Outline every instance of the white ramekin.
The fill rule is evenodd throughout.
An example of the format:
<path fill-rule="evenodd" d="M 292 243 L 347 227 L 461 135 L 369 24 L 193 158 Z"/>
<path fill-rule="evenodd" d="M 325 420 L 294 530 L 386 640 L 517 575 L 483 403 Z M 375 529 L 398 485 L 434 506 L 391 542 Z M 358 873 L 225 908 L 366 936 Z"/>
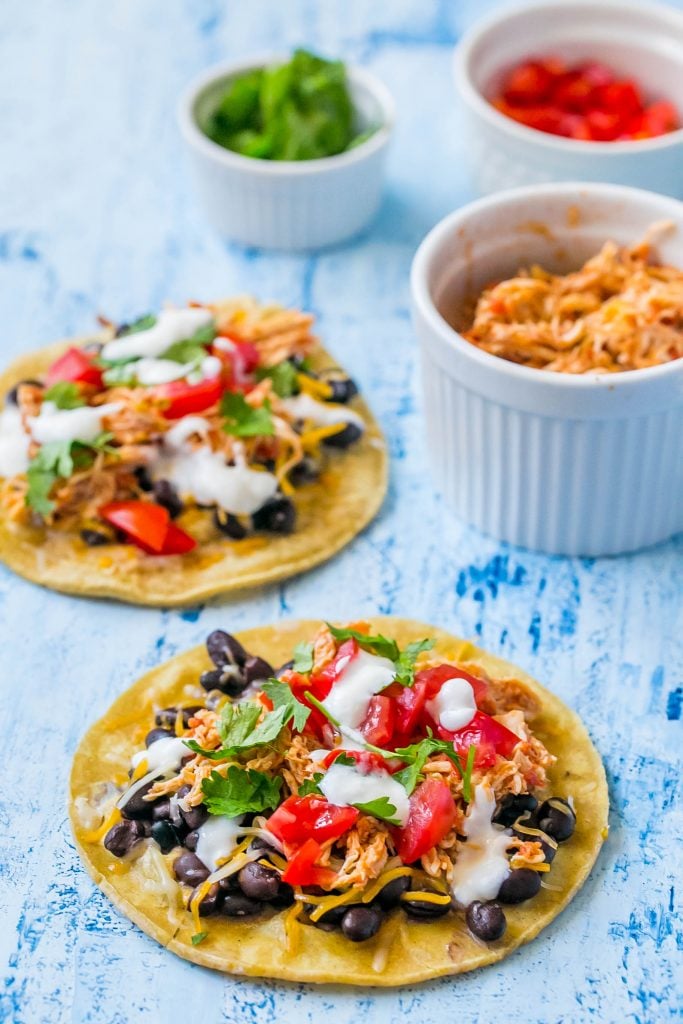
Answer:
<path fill-rule="evenodd" d="M 563 273 L 580 265 L 610 238 L 621 244 L 638 241 L 653 223 L 669 219 L 676 225 L 657 248 L 661 260 L 683 268 L 683 205 L 673 199 L 616 185 L 563 183 L 512 190 L 465 206 L 438 224 L 421 244 L 412 266 L 413 317 L 421 348 L 423 398 L 429 450 L 438 487 L 459 517 L 501 540 L 549 553 L 594 556 L 630 551 L 665 540 L 683 529 L 683 359 L 652 368 L 615 374 L 570 375 L 528 368 L 488 354 L 466 341 L 446 320 L 470 324 L 473 300 L 484 286 L 535 262 Z"/>
<path fill-rule="evenodd" d="M 394 121 L 394 102 L 384 85 L 361 68 L 349 67 L 347 73 L 359 131 L 378 126 L 370 138 L 348 152 L 326 158 L 304 161 L 271 161 L 246 157 L 230 151 L 210 140 L 197 125 L 197 114 L 232 77 L 250 70 L 287 59 L 273 54 L 220 65 L 209 70 L 191 84 L 181 99 L 178 114 L 181 131 L 190 152 L 195 180 L 210 221 L 222 235 L 243 244 L 285 250 L 300 250 L 327 246 L 345 240 L 361 230 L 377 210 L 381 198 L 386 151 Z"/>
<path fill-rule="evenodd" d="M 681 85 L 683 81 L 683 13 L 659 5 L 587 0 L 552 0 L 505 8 L 466 32 L 455 52 L 455 80 L 466 120 L 466 151 L 475 187 L 484 195 L 508 187 L 555 181 L 603 181 L 646 188 L 683 198 L 683 129 L 652 140 L 616 142 L 585 142 L 554 136 L 518 124 L 494 108 L 487 100 L 496 92 L 506 71 L 523 59 L 536 56 L 557 55 L 570 61 L 600 60 L 627 77 L 635 77 L 649 96 L 669 99 L 683 108 Z"/>

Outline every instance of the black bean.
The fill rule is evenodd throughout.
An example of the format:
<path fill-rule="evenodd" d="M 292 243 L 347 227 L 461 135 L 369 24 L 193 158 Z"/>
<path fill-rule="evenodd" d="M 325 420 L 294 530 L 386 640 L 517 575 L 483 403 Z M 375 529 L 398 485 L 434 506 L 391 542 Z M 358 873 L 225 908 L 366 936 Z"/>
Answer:
<path fill-rule="evenodd" d="M 113 826 L 107 833 L 104 839 L 104 847 L 116 857 L 122 857 L 129 853 L 147 834 L 146 826 L 142 821 L 132 820 L 124 820 Z"/>
<path fill-rule="evenodd" d="M 326 446 L 338 449 L 345 449 L 349 447 L 360 439 L 363 433 L 362 429 L 354 423 L 348 423 L 343 429 L 336 433 L 325 438 L 322 443 Z"/>
<path fill-rule="evenodd" d="M 154 743 L 158 741 L 158 740 L 172 738 L 175 734 L 169 729 L 160 727 L 156 727 L 149 732 L 148 732 L 145 738 L 145 746 L 148 748 Z"/>
<path fill-rule="evenodd" d="M 199 915 L 203 917 L 209 916 L 220 911 L 224 898 L 224 892 L 220 887 L 218 883 L 214 883 L 199 903 L 198 907 Z M 196 887 L 188 901 L 188 906 L 197 894 L 198 891 Z"/>
<path fill-rule="evenodd" d="M 236 638 L 223 630 L 215 630 L 207 637 L 206 645 L 209 656 L 216 667 L 221 668 L 227 665 L 236 665 L 243 667 L 248 654 Z"/>
<path fill-rule="evenodd" d="M 332 908 L 321 915 L 316 924 L 321 925 L 340 925 L 342 920 L 347 912 L 351 909 L 355 909 L 356 905 L 350 906 L 347 904 Z M 317 907 L 306 904 L 307 908 L 309 912 L 313 911 Z"/>
<path fill-rule="evenodd" d="M 294 661 L 290 660 L 278 668 L 276 672 L 276 677 L 279 678 L 287 671 L 293 670 L 294 665 Z"/>
<path fill-rule="evenodd" d="M 363 942 L 374 936 L 378 931 L 382 922 L 382 914 L 377 908 L 366 906 L 355 906 L 346 910 L 341 921 L 341 929 L 346 938 L 354 942 Z"/>
<path fill-rule="evenodd" d="M 251 899 L 264 902 L 269 901 L 277 897 L 280 887 L 280 880 L 278 872 L 259 863 L 253 862 L 241 869 L 238 875 L 238 884 L 244 895 Z"/>
<path fill-rule="evenodd" d="M 290 498 L 280 496 L 269 501 L 251 516 L 254 529 L 272 533 L 287 535 L 294 531 L 296 520 L 296 509 Z"/>
<path fill-rule="evenodd" d="M 223 891 L 228 892 L 241 892 L 238 883 L 237 874 L 234 873 L 219 880 L 218 884 Z"/>
<path fill-rule="evenodd" d="M 168 820 L 157 820 L 152 824 L 151 831 L 151 836 L 160 848 L 162 853 L 166 854 L 178 846 L 182 845 L 181 837 L 178 832 Z"/>
<path fill-rule="evenodd" d="M 199 835 L 197 831 L 192 831 L 184 837 L 184 844 L 187 849 L 193 852 L 195 851 L 199 840 Z"/>
<path fill-rule="evenodd" d="M 225 893 L 221 913 L 229 917 L 239 917 L 252 916 L 260 912 L 262 908 L 261 904 L 244 896 L 241 892 L 234 892 L 230 891 Z"/>
<path fill-rule="evenodd" d="M 246 661 L 244 667 L 244 674 L 248 685 L 257 681 L 264 681 L 273 677 L 274 671 L 271 665 L 262 658 L 255 656 L 249 656 Z"/>
<path fill-rule="evenodd" d="M 200 683 L 206 691 L 219 690 L 223 693 L 233 697 L 239 696 L 246 688 L 248 684 L 246 679 L 241 670 L 233 666 L 227 666 L 222 669 L 215 669 L 204 672 L 200 677 Z"/>
<path fill-rule="evenodd" d="M 332 391 L 331 395 L 325 400 L 330 402 L 345 404 L 358 394 L 358 387 L 351 378 L 342 376 L 328 376 L 323 375 L 323 379 L 330 387 Z"/>
<path fill-rule="evenodd" d="M 190 831 L 194 831 L 200 828 L 208 818 L 208 809 L 202 804 L 188 810 L 186 810 L 179 806 L 180 816 Z"/>
<path fill-rule="evenodd" d="M 204 882 L 211 872 L 193 852 L 183 852 L 175 861 L 173 866 L 176 877 L 179 881 L 194 888 L 194 887 Z"/>
<path fill-rule="evenodd" d="M 5 401 L 7 405 L 18 405 L 18 390 L 21 385 L 26 385 L 43 387 L 40 381 L 33 379 L 25 379 L 18 382 L 6 393 Z"/>
<path fill-rule="evenodd" d="M 264 838 L 260 836 L 255 836 L 252 840 L 250 849 L 255 850 L 261 850 L 269 852 L 274 850 L 274 847 Z"/>
<path fill-rule="evenodd" d="M 144 786 L 137 790 L 126 802 L 121 809 L 122 816 L 127 819 L 136 820 L 149 820 L 152 818 L 153 802 L 144 800 L 143 797 L 149 793 L 149 791 L 154 784 L 154 779 Z"/>
<path fill-rule="evenodd" d="M 168 707 L 157 712 L 155 716 L 155 724 L 170 729 L 174 731 L 177 717 L 179 709 L 175 707 Z M 202 709 L 202 705 L 194 705 L 181 709 L 183 727 L 187 728 L 190 720 L 198 711 Z"/>
<path fill-rule="evenodd" d="M 292 905 L 294 901 L 294 893 L 293 889 L 289 884 L 281 882 L 279 891 L 276 897 L 270 901 L 272 905 L 278 908 L 284 908 Z"/>
<path fill-rule="evenodd" d="M 503 911 L 499 904 L 494 902 L 486 903 L 475 901 L 468 906 L 466 912 L 466 920 L 468 927 L 474 936 L 486 942 L 496 941 L 501 938 L 505 931 L 507 922 Z"/>
<path fill-rule="evenodd" d="M 100 546 L 108 544 L 112 542 L 112 538 L 105 533 L 94 529 L 85 528 L 80 531 L 80 536 L 84 543 L 92 547 Z"/>
<path fill-rule="evenodd" d="M 386 911 L 391 909 L 399 905 L 401 896 L 410 888 L 410 878 L 407 876 L 403 876 L 394 879 L 383 888 L 377 897 L 377 901 L 381 908 Z"/>
<path fill-rule="evenodd" d="M 213 512 L 213 521 L 217 529 L 232 539 L 237 540 L 243 539 L 248 535 L 248 530 L 235 515 L 231 514 L 220 508 L 216 508 Z"/>
<path fill-rule="evenodd" d="M 557 841 L 563 842 L 570 838 L 575 830 L 576 816 L 569 804 L 561 798 L 553 798 L 542 803 L 537 813 L 538 828 Z"/>
<path fill-rule="evenodd" d="M 493 822 L 510 828 L 524 812 L 533 812 L 538 805 L 537 799 L 532 794 L 506 794 L 498 805 L 492 820 Z"/>
<path fill-rule="evenodd" d="M 444 916 L 451 910 L 451 902 L 435 903 L 415 899 L 417 900 L 402 900 L 401 905 L 407 914 L 412 917 L 423 920 L 429 920 L 438 918 Z"/>
<path fill-rule="evenodd" d="M 174 485 L 169 480 L 161 479 L 155 482 L 153 486 L 154 497 L 157 503 L 167 509 L 171 519 L 177 518 L 183 510 L 183 503 Z"/>
<path fill-rule="evenodd" d="M 145 492 L 151 492 L 154 487 L 154 483 L 146 466 L 140 465 L 135 468 L 133 472 L 140 489 Z"/>
<path fill-rule="evenodd" d="M 298 485 L 313 482 L 319 478 L 321 471 L 321 464 L 315 459 L 306 454 L 290 471 L 290 478 L 293 484 Z"/>
<path fill-rule="evenodd" d="M 521 868 L 516 870 L 512 870 L 502 884 L 497 897 L 503 904 L 516 904 L 527 900 L 535 896 L 541 888 L 541 880 L 540 873 L 528 868 Z"/>

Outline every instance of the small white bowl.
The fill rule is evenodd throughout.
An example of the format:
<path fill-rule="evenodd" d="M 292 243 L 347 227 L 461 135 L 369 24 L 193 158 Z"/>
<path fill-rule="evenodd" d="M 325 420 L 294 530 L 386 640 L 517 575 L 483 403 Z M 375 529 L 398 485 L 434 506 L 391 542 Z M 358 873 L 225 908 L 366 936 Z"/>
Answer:
<path fill-rule="evenodd" d="M 224 148 L 207 137 L 198 125 L 198 118 L 232 78 L 247 71 L 285 61 L 284 57 L 273 54 L 215 66 L 192 83 L 182 97 L 178 112 L 180 128 L 191 155 L 196 182 L 210 221 L 221 234 L 240 243 L 267 248 L 294 250 L 317 248 L 340 242 L 359 232 L 376 212 L 382 193 L 385 156 L 394 121 L 394 103 L 386 87 L 362 68 L 347 67 L 348 83 L 356 115 L 358 132 L 377 127 L 368 140 L 340 155 L 305 161 L 274 161 L 247 157 Z"/>
<path fill-rule="evenodd" d="M 638 241 L 655 221 L 672 220 L 677 227 L 657 246 L 661 261 L 683 268 L 683 203 L 641 190 L 597 184 L 563 183 L 509 191 L 473 203 L 451 214 L 430 232 L 415 255 L 411 277 L 414 323 L 421 347 L 423 397 L 429 448 L 438 487 L 458 515 L 483 531 L 505 541 L 554 554 L 596 556 L 631 551 L 666 539 L 683 529 L 683 359 L 646 369 L 610 374 L 571 375 L 525 367 L 494 356 L 467 342 L 451 324 L 470 325 L 473 301 L 486 284 L 514 274 L 520 266 L 536 263 L 563 273 L 579 266 L 610 238 L 622 245 Z"/>
<path fill-rule="evenodd" d="M 635 77 L 649 97 L 674 101 L 683 115 L 683 13 L 658 5 L 586 0 L 560 0 L 505 8 L 465 33 L 455 52 L 455 80 L 466 118 L 467 154 L 474 183 L 481 194 L 528 184 L 570 180 L 611 182 L 645 188 L 683 198 L 683 129 L 649 140 L 614 142 L 587 142 L 559 137 L 520 125 L 494 108 L 488 99 L 498 91 L 505 73 L 522 60 L 530 57 L 556 55 L 570 62 L 593 60 L 603 62 L 625 77 Z"/>

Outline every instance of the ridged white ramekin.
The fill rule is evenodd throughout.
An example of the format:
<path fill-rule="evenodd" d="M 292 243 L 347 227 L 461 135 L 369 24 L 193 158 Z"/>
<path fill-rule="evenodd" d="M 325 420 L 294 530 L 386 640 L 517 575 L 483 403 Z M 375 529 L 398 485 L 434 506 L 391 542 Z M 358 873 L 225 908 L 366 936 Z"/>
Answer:
<path fill-rule="evenodd" d="M 652 368 L 613 374 L 568 375 L 525 367 L 491 355 L 467 342 L 448 321 L 463 328 L 471 322 L 472 302 L 484 286 L 533 263 L 564 272 L 580 265 L 610 238 L 621 244 L 638 241 L 653 223 L 670 219 L 676 226 L 657 247 L 660 260 L 683 268 L 683 203 L 648 192 L 617 186 L 569 183 L 513 190 L 470 204 L 441 221 L 422 242 L 412 265 L 413 318 L 421 347 L 423 394 L 429 451 L 438 487 L 459 517 L 501 540 L 549 553 L 594 556 L 626 552 L 659 542 L 683 530 L 683 359 Z"/>
<path fill-rule="evenodd" d="M 250 70 L 284 60 L 282 56 L 268 55 L 213 67 L 190 85 L 181 100 L 178 112 L 181 131 L 190 151 L 194 175 L 207 215 L 219 234 L 246 245 L 286 250 L 313 249 L 341 242 L 359 232 L 378 209 L 382 192 L 386 151 L 394 123 L 394 102 L 384 85 L 361 68 L 349 67 L 346 72 L 360 132 L 377 125 L 377 129 L 367 140 L 347 152 L 327 158 L 303 161 L 273 161 L 251 158 L 230 151 L 210 140 L 198 126 L 198 118 L 231 78 Z"/>
<path fill-rule="evenodd" d="M 483 194 L 528 184 L 570 180 L 611 182 L 651 189 L 681 198 L 683 194 L 683 129 L 652 140 L 613 142 L 586 142 L 559 137 L 520 125 L 494 108 L 488 100 L 497 90 L 506 71 L 525 58 L 554 55 L 576 62 L 588 59 L 603 62 L 627 77 L 635 77 L 649 95 L 683 105 L 681 90 L 683 79 L 683 13 L 664 6 L 608 0 L 537 0 L 531 4 L 507 6 L 474 26 L 462 39 L 455 52 L 455 82 L 466 119 L 467 145 L 465 149 L 476 188 Z"/>

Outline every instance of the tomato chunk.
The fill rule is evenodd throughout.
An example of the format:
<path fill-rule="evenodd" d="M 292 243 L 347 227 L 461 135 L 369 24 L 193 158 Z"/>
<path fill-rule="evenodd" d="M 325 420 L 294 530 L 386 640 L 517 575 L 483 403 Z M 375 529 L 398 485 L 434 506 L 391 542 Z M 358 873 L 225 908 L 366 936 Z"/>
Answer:
<path fill-rule="evenodd" d="M 170 518 L 167 509 L 155 503 L 134 500 L 109 503 L 101 508 L 98 513 L 103 519 L 124 532 L 129 540 L 157 554 L 161 553 L 167 536 Z"/>
<path fill-rule="evenodd" d="M 392 831 L 398 855 L 405 864 L 413 863 L 430 850 L 448 834 L 456 819 L 456 806 L 452 795 L 447 785 L 442 780 L 430 778 L 424 780 L 415 790 L 410 798 L 409 816 L 405 825 Z"/>
<path fill-rule="evenodd" d="M 189 534 L 172 522 L 169 522 L 165 539 L 160 554 L 165 555 L 180 554 L 184 554 L 194 549 L 197 545 L 196 540 Z"/>
<path fill-rule="evenodd" d="M 51 365 L 46 374 L 46 382 L 49 387 L 60 381 L 89 384 L 99 388 L 102 386 L 102 371 L 94 362 L 94 358 L 76 347 L 71 347 Z"/>
<path fill-rule="evenodd" d="M 269 818 L 265 827 L 284 843 L 300 845 L 309 838 L 313 838 L 319 843 L 338 838 L 351 828 L 359 816 L 357 808 L 334 805 L 321 796 L 310 795 L 303 797 L 290 796 Z"/>
<path fill-rule="evenodd" d="M 368 743 L 384 748 L 392 740 L 394 729 L 395 705 L 389 696 L 375 695 L 370 699 L 365 717 L 360 726 L 360 730 Z"/>
<path fill-rule="evenodd" d="M 517 735 L 490 716 L 478 710 L 468 725 L 456 731 L 449 731 L 437 726 L 437 734 L 443 739 L 450 740 L 459 754 L 466 756 L 471 745 L 476 747 L 475 765 L 481 768 L 491 766 L 499 755 L 509 759 L 520 740 Z"/>
<path fill-rule="evenodd" d="M 336 873 L 328 868 L 317 866 L 316 862 L 323 852 L 320 843 L 311 838 L 306 841 L 293 855 L 288 861 L 287 867 L 281 876 L 283 881 L 296 886 L 319 886 L 323 888 L 332 888 L 336 878 Z"/>
<path fill-rule="evenodd" d="M 224 390 L 224 385 L 220 375 L 191 385 L 185 381 L 173 381 L 150 389 L 156 396 L 168 400 L 168 405 L 164 410 L 163 414 L 166 419 L 177 419 L 204 411 L 217 403 L 220 399 Z"/>
<path fill-rule="evenodd" d="M 329 752 L 322 762 L 322 766 L 327 769 L 342 755 L 353 760 L 364 772 L 368 772 L 382 770 L 390 770 L 388 763 L 381 755 L 375 752 L 368 751 L 346 750 L 340 748 Z"/>

